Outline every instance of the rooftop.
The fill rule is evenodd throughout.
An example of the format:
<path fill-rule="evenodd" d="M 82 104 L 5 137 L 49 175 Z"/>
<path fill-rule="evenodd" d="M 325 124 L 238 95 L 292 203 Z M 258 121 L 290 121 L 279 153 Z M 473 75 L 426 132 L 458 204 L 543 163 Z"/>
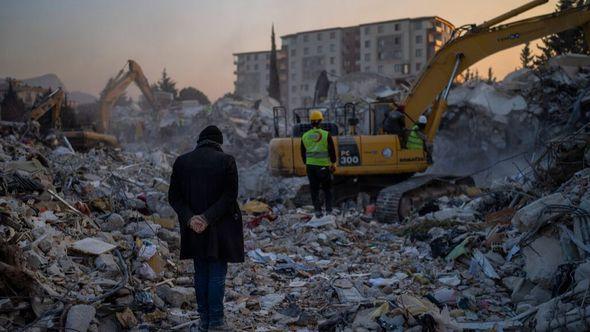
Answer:
<path fill-rule="evenodd" d="M 233 53 L 234 56 L 244 55 L 261 54 L 270 53 L 270 50 L 265 50 L 267 51 L 261 51 L 243 52 Z"/>
<path fill-rule="evenodd" d="M 401 21 L 412 20 L 416 20 L 435 19 L 443 22 L 454 28 L 455 26 L 450 22 L 438 16 L 422 16 L 424 17 L 409 18 L 411 17 L 406 18 L 402 18 L 384 21 L 373 22 L 369 23 L 365 23 L 353 26 L 327 28 L 304 31 L 281 36 L 281 39 L 286 38 L 290 38 L 301 34 L 314 33 L 326 31 L 330 31 L 343 29 L 350 28 L 366 26 L 371 25 L 389 23 Z"/>
<path fill-rule="evenodd" d="M 429 19 L 435 19 L 443 22 L 454 28 L 455 26 L 450 22 L 438 16 L 422 16 L 424 17 L 408 18 L 403 18 L 391 20 L 368 23 L 360 24 L 359 27 L 366 26 L 379 24 L 383 24 L 396 22 L 410 20 L 415 21 Z"/>

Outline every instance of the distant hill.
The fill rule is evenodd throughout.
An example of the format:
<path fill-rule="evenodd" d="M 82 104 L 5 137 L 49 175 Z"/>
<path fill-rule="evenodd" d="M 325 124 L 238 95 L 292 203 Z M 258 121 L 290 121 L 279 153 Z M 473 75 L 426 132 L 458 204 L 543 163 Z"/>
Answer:
<path fill-rule="evenodd" d="M 89 104 L 93 103 L 97 101 L 97 97 L 91 94 L 85 92 L 77 91 L 73 91 L 68 94 L 68 98 L 73 101 L 77 102 L 79 104 Z"/>

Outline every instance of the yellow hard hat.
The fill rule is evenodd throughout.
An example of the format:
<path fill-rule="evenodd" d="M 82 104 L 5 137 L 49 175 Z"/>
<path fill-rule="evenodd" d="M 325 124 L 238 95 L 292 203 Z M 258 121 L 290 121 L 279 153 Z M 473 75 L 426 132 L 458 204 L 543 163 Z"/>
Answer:
<path fill-rule="evenodd" d="M 314 121 L 323 120 L 323 115 L 321 111 L 317 110 L 312 110 L 310 114 L 310 121 Z"/>

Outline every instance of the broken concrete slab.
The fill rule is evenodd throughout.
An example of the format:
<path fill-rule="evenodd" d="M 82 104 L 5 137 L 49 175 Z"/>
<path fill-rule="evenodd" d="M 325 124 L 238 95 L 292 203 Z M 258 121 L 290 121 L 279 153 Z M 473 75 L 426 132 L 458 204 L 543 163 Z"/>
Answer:
<path fill-rule="evenodd" d="M 75 242 L 69 247 L 74 250 L 85 254 L 94 255 L 100 255 L 112 251 L 117 247 L 114 245 L 110 244 L 98 239 L 89 237 Z"/>
<path fill-rule="evenodd" d="M 528 279 L 534 283 L 540 284 L 547 288 L 551 288 L 554 276 L 559 266 L 565 262 L 562 254 L 559 240 L 557 239 L 545 236 L 541 236 L 534 241 L 527 247 L 523 248 L 523 254 L 525 258 L 525 265 L 523 269 L 526 273 Z"/>
<path fill-rule="evenodd" d="M 65 326 L 66 330 L 72 331 L 76 331 L 85 332 L 89 330 L 90 324 L 94 318 L 96 313 L 96 309 L 91 305 L 79 304 L 71 307 L 67 314 Z"/>
<path fill-rule="evenodd" d="M 156 292 L 160 298 L 173 307 L 180 308 L 184 305 L 190 305 L 196 301 L 195 293 L 195 289 L 191 287 L 186 287 L 176 286 L 172 287 L 168 285 L 164 284 L 157 287 Z"/>
<path fill-rule="evenodd" d="M 558 213 L 543 213 L 548 205 L 558 204 L 561 205 L 569 205 L 570 201 L 563 194 L 558 192 L 541 198 L 518 210 L 512 219 L 512 223 L 518 230 L 523 231 L 533 230 L 534 229 L 556 215 Z"/>

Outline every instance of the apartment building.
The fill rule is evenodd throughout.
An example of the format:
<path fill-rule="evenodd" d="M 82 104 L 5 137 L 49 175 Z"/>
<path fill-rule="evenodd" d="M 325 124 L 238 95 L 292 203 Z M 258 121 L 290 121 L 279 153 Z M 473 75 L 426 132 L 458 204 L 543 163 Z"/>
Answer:
<path fill-rule="evenodd" d="M 360 71 L 376 73 L 396 79 L 415 77 L 426 65 L 439 48 L 450 39 L 454 27 L 450 22 L 438 17 L 421 17 L 423 18 L 404 19 L 364 24 L 360 25 Z"/>
<path fill-rule="evenodd" d="M 308 31 L 282 36 L 282 47 L 278 55 L 278 60 L 282 102 L 290 109 L 303 106 L 311 106 L 313 102 L 315 85 L 318 77 L 323 70 L 327 71 L 330 81 L 337 81 L 340 76 L 355 72 L 368 72 L 375 73 L 395 79 L 408 79 L 417 75 L 425 66 L 439 48 L 450 39 L 454 26 L 449 22 L 439 17 L 409 18 L 378 22 L 349 27 L 340 27 Z M 236 93 L 249 98 L 260 98 L 267 95 L 270 51 L 262 52 L 234 53 L 237 79 L 235 83 Z"/>
<path fill-rule="evenodd" d="M 270 70 L 270 51 L 259 51 L 257 52 L 246 52 L 233 54 L 234 60 L 236 80 L 234 83 L 235 89 L 235 93 L 246 98 L 253 99 L 259 99 L 268 94 L 268 89 Z"/>
<path fill-rule="evenodd" d="M 236 78 L 234 82 L 234 92 L 239 95 L 246 98 L 256 100 L 268 95 L 268 89 L 270 78 L 270 51 L 259 51 L 255 52 L 250 52 L 234 53 L 234 64 L 236 67 L 234 71 Z M 281 85 L 286 85 L 287 77 L 287 72 L 286 55 L 282 50 L 277 50 L 277 64 L 279 72 L 279 79 L 281 86 L 281 99 L 283 99 L 283 93 L 287 89 Z"/>
<path fill-rule="evenodd" d="M 326 29 L 302 32 L 281 37 L 282 43 L 282 49 L 287 56 L 287 97 L 284 101 L 291 108 L 299 106 L 311 105 L 313 101 L 315 85 L 319 75 L 324 70 L 328 73 L 328 77 L 333 80 L 345 73 L 345 68 L 344 64 L 350 55 L 344 52 L 345 47 L 344 32 L 343 28 Z"/>

